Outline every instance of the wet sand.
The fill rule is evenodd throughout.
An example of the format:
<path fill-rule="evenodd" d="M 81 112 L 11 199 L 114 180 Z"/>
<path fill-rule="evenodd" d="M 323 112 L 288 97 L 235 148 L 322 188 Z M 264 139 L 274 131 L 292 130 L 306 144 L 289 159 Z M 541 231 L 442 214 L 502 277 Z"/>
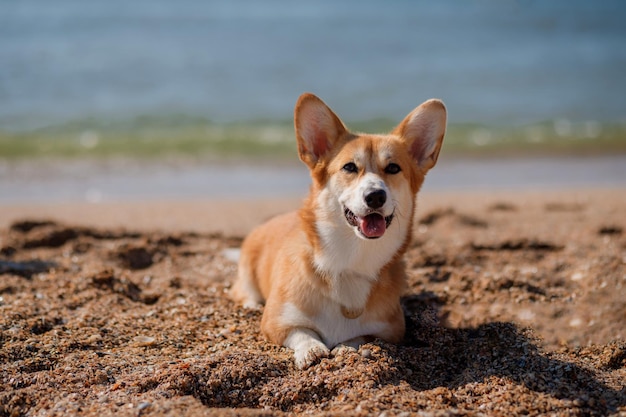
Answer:
<path fill-rule="evenodd" d="M 179 157 L 165 160 L 145 160 L 123 159 L 95 160 L 84 159 L 68 160 L 31 160 L 7 162 L 0 160 L 0 205 L 89 202 L 93 203 L 153 201 L 223 200 L 285 198 L 301 197 L 306 194 L 310 180 L 306 167 L 297 161 L 252 162 L 240 159 L 226 160 L 196 160 Z M 423 188 L 427 192 L 553 190 L 609 188 L 626 188 L 626 155 L 613 155 L 561 158 L 548 157 L 496 158 L 473 159 L 442 156 L 435 169 L 429 173 Z"/>

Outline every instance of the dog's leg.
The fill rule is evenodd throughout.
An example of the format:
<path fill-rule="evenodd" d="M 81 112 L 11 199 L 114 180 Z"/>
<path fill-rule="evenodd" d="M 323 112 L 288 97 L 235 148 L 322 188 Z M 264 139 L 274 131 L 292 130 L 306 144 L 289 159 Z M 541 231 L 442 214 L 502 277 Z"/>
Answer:
<path fill-rule="evenodd" d="M 329 356 L 330 352 L 326 345 L 321 340 L 318 334 L 309 329 L 303 328 L 293 328 L 285 340 L 283 345 L 294 350 L 295 363 L 297 368 L 302 369 L 307 368 L 320 359 Z"/>
<path fill-rule="evenodd" d="M 238 269 L 238 277 L 233 286 L 230 292 L 231 298 L 240 303 L 245 307 L 243 308 L 257 309 L 261 307 L 264 301 L 262 296 L 252 276 L 249 265 L 244 257 L 241 257 Z"/>

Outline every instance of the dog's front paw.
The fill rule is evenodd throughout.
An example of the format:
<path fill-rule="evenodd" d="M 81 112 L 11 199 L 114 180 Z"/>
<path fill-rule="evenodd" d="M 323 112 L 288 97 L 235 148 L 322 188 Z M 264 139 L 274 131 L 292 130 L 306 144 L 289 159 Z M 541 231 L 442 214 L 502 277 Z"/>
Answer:
<path fill-rule="evenodd" d="M 342 356 L 357 352 L 357 348 L 355 347 L 343 344 L 338 345 L 332 349 L 331 354 L 334 356 Z"/>
<path fill-rule="evenodd" d="M 310 345 L 299 348 L 294 351 L 295 364 L 298 369 L 305 369 L 309 367 L 321 359 L 329 356 L 330 352 L 328 348 L 321 342 L 317 341 L 311 341 Z"/>
<path fill-rule="evenodd" d="M 360 346 L 366 342 L 365 338 L 361 337 L 357 337 L 352 339 L 345 341 L 339 344 L 333 348 L 332 353 L 333 356 L 339 356 L 346 355 L 351 353 L 355 353 L 359 350 Z"/>
<path fill-rule="evenodd" d="M 327 346 L 322 341 L 319 335 L 311 329 L 301 328 L 294 328 L 284 341 L 284 345 L 294 350 L 295 366 L 300 369 L 307 368 L 322 358 L 329 356 L 330 352 Z"/>

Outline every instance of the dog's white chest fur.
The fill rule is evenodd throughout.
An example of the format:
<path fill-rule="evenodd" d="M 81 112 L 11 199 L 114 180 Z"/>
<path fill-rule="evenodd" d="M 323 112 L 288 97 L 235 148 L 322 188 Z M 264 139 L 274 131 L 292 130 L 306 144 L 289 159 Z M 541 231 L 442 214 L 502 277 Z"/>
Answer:
<path fill-rule="evenodd" d="M 330 278 L 329 286 L 330 298 L 342 307 L 344 307 L 344 316 L 346 316 L 345 311 L 350 310 L 354 312 L 361 312 L 363 311 L 367 302 L 374 279 L 367 276 L 352 272 L 343 272 L 338 276 Z M 361 314 L 357 313 L 356 316 Z"/>

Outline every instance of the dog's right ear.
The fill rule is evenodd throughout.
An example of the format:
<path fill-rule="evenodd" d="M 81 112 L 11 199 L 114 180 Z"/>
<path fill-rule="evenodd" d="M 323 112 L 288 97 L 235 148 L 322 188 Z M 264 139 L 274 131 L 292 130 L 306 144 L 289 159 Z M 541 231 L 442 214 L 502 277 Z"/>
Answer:
<path fill-rule="evenodd" d="M 347 131 L 346 127 L 330 108 L 320 99 L 316 96 L 310 93 L 304 93 L 299 98 L 295 106 L 294 113 L 294 123 L 298 146 L 299 158 L 312 169 L 316 165 L 320 158 L 328 152 Z"/>

